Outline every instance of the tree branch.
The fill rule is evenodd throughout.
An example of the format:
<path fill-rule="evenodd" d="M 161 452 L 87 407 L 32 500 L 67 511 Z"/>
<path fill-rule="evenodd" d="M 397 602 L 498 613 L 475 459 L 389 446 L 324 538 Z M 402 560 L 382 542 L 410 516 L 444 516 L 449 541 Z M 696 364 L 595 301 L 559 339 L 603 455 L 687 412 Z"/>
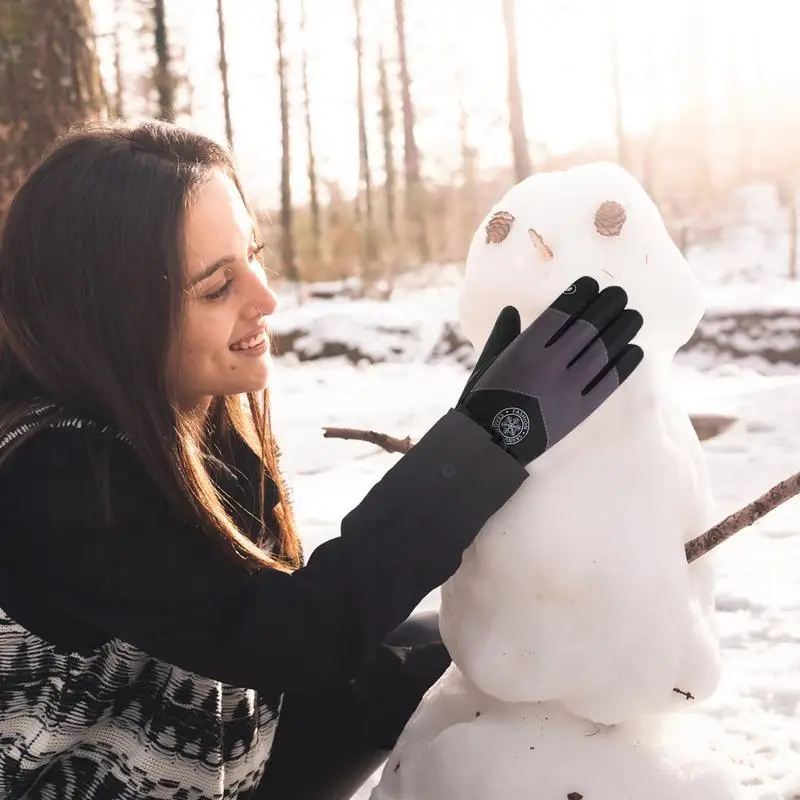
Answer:
<path fill-rule="evenodd" d="M 408 453 L 414 444 L 408 435 L 403 440 L 383 433 L 367 430 L 350 428 L 326 427 L 322 430 L 324 438 L 338 438 L 368 442 L 376 445 L 391 453 Z"/>
<path fill-rule="evenodd" d="M 687 560 L 691 562 L 703 555 L 745 527 L 749 526 L 768 513 L 800 492 L 800 471 L 774 486 L 755 500 L 727 517 L 707 531 L 689 542 L 685 546 Z"/>
<path fill-rule="evenodd" d="M 783 503 L 800 493 L 800 471 L 774 486 L 755 500 L 727 517 L 704 533 L 685 544 L 686 558 L 690 563 L 708 552 L 744 528 L 749 526 Z M 406 454 L 414 445 L 409 435 L 402 439 L 384 433 L 368 430 L 349 428 L 326 427 L 323 431 L 324 438 L 338 438 L 363 441 L 379 446 L 388 452 Z"/>

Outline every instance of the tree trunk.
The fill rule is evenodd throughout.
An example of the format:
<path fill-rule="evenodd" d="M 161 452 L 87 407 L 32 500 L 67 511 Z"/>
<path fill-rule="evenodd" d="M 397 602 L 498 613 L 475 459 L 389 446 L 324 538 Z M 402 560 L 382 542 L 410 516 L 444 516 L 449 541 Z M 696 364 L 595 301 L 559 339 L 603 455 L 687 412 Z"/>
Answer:
<path fill-rule="evenodd" d="M 288 279 L 297 285 L 298 294 L 300 277 L 296 261 L 292 225 L 292 209 L 290 167 L 290 134 L 286 62 L 284 56 L 284 33 L 281 0 L 276 0 L 276 39 L 278 55 L 278 67 L 282 147 L 280 196 L 281 194 L 281 253 L 284 272 Z"/>
<path fill-rule="evenodd" d="M 709 59 L 708 54 L 708 39 L 706 13 L 703 4 L 698 3 L 689 7 L 689 16 L 687 29 L 688 43 L 688 57 L 685 78 L 689 96 L 688 119 L 690 127 L 688 140 L 686 144 L 689 156 L 687 162 L 694 167 L 695 194 L 702 200 L 713 190 L 714 172 L 712 161 L 711 130 L 711 113 L 708 80 Z"/>
<path fill-rule="evenodd" d="M 120 39 L 121 23 L 121 5 L 120 0 L 114 0 L 114 19 L 112 35 L 113 39 L 114 65 L 115 87 L 113 115 L 119 119 L 123 119 L 125 115 L 125 105 L 124 100 L 125 94 L 121 55 L 121 43 Z"/>
<path fill-rule="evenodd" d="M 658 203 L 659 197 L 659 186 L 657 175 L 658 156 L 660 137 L 663 119 L 662 96 L 658 69 L 659 65 L 657 24 L 651 20 L 647 36 L 647 49 L 645 73 L 652 114 L 650 129 L 644 134 L 641 174 L 642 185 L 649 195 Z"/>
<path fill-rule="evenodd" d="M 515 0 L 502 0 L 502 8 L 507 47 L 509 122 L 513 156 L 515 180 L 518 182 L 529 176 L 532 170 L 525 127 L 521 90 L 519 82 L 515 22 Z"/>
<path fill-rule="evenodd" d="M 217 0 L 218 37 L 219 49 L 219 66 L 222 84 L 223 105 L 225 122 L 226 138 L 230 150 L 233 151 L 233 138 L 228 77 L 228 65 L 226 53 L 226 42 L 224 22 L 223 0 Z"/>
<path fill-rule="evenodd" d="M 459 115 L 459 133 L 461 162 L 459 195 L 460 199 L 459 236 L 462 241 L 468 243 L 472 237 L 475 228 L 480 220 L 480 213 L 478 205 L 478 165 L 476 149 L 469 142 L 469 117 L 465 103 L 465 80 L 463 74 L 459 73 L 457 80 L 457 91 Z M 467 257 L 465 252 L 462 257 Z"/>
<path fill-rule="evenodd" d="M 733 178 L 741 185 L 746 185 L 755 179 L 757 175 L 754 158 L 755 150 L 752 138 L 753 120 L 759 117 L 758 110 L 754 108 L 748 97 L 745 76 L 750 70 L 749 63 L 752 57 L 753 45 L 748 41 L 742 41 L 738 35 L 729 37 L 726 43 L 726 73 L 728 77 L 729 96 L 728 101 L 731 117 L 731 122 L 735 129 L 738 142 L 738 164 Z"/>
<path fill-rule="evenodd" d="M 357 206 L 359 210 L 359 218 L 362 223 L 362 260 L 361 271 L 364 289 L 371 284 L 374 278 L 373 269 L 376 256 L 371 175 L 365 117 L 365 104 L 363 82 L 363 47 L 361 5 L 361 0 L 354 0 L 354 8 L 356 27 L 358 131 L 359 155 L 359 187 L 357 199 Z"/>
<path fill-rule="evenodd" d="M 395 197 L 396 189 L 396 175 L 392 140 L 393 128 L 393 117 L 391 100 L 385 56 L 382 47 L 380 47 L 378 58 L 381 131 L 382 135 L 385 177 L 384 188 L 386 215 L 386 222 L 389 238 L 391 251 L 387 260 L 387 267 L 385 277 L 387 284 L 387 294 L 391 295 L 396 269 L 396 261 L 398 257 L 398 241 L 396 219 Z"/>
<path fill-rule="evenodd" d="M 154 84 L 156 89 L 158 102 L 158 111 L 157 116 L 161 119 L 172 122 L 175 118 L 174 101 L 175 81 L 171 69 L 164 0 L 154 0 L 153 6 L 154 28 L 154 40 L 156 55 L 156 64 L 154 72 Z"/>
<path fill-rule="evenodd" d="M 427 261 L 429 257 L 429 247 L 425 225 L 424 196 L 420 172 L 420 158 L 414 131 L 414 111 L 411 93 L 410 78 L 407 59 L 404 0 L 395 0 L 395 18 L 398 41 L 398 52 L 404 135 L 404 163 L 406 194 L 406 216 L 412 237 L 422 261 Z"/>
<path fill-rule="evenodd" d="M 312 228 L 312 255 L 316 261 L 320 261 L 322 257 L 322 223 L 318 192 L 318 182 L 316 168 L 316 162 L 313 143 L 313 135 L 310 96 L 308 81 L 308 50 L 306 36 L 306 15 L 305 0 L 300 0 L 300 15 L 301 35 L 303 39 L 302 72 L 303 99 L 307 144 L 307 171 L 309 183 L 309 199 Z"/>
<path fill-rule="evenodd" d="M 104 110 L 104 98 L 96 55 L 89 0 L 0 0 L 0 219 L 13 193 L 28 171 L 37 164 L 45 150 L 64 129 L 78 121 L 99 115 Z"/>
<path fill-rule="evenodd" d="M 615 130 L 617 149 L 617 163 L 625 169 L 631 171 L 632 167 L 629 150 L 628 142 L 624 125 L 622 87 L 619 52 L 616 25 L 616 0 L 607 0 L 607 17 L 609 57 L 612 87 L 614 98 Z"/>
<path fill-rule="evenodd" d="M 787 210 L 789 217 L 789 267 L 788 272 L 790 280 L 796 280 L 798 269 L 798 217 L 797 196 L 798 192 L 796 186 L 792 183 L 789 193 L 789 199 Z"/>

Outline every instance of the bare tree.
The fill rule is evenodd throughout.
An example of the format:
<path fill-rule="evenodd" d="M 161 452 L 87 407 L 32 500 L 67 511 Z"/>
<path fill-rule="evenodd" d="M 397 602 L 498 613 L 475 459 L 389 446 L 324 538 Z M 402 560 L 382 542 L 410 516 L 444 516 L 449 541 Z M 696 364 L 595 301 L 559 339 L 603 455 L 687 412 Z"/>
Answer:
<path fill-rule="evenodd" d="M 420 156 L 415 137 L 415 127 L 414 110 L 411 92 L 411 82 L 407 57 L 405 21 L 405 0 L 395 0 L 395 20 L 398 42 L 398 52 L 404 135 L 404 162 L 406 197 L 406 217 L 419 254 L 423 261 L 429 260 L 429 247 L 425 223 L 424 196 L 420 171 Z"/>
<path fill-rule="evenodd" d="M 644 188 L 654 199 L 658 199 L 658 193 L 660 188 L 656 179 L 656 165 L 663 114 L 662 103 L 662 93 L 659 78 L 659 51 L 656 33 L 658 23 L 651 17 L 649 30 L 647 34 L 646 53 L 645 78 L 652 111 L 651 125 L 644 137 L 641 167 L 641 180 Z"/>
<path fill-rule="evenodd" d="M 113 23 L 112 38 L 115 84 L 113 115 L 118 118 L 124 118 L 125 114 L 125 105 L 124 100 L 125 92 L 121 54 L 121 41 L 120 37 L 121 29 L 121 18 L 122 12 L 120 0 L 114 0 L 113 11 L 114 22 Z"/>
<path fill-rule="evenodd" d="M 787 169 L 776 182 L 778 201 L 785 210 L 787 215 L 789 243 L 788 278 L 796 281 L 798 270 L 798 205 L 797 201 L 798 189 L 798 184 L 791 169 Z"/>
<path fill-rule="evenodd" d="M 397 246 L 397 228 L 395 198 L 397 182 L 392 139 L 394 126 L 393 113 L 386 61 L 382 46 L 380 46 L 378 56 L 379 89 L 380 105 L 380 118 L 383 147 L 385 180 L 384 185 L 386 216 L 386 223 L 393 249 Z"/>
<path fill-rule="evenodd" d="M 158 111 L 156 116 L 167 121 L 174 121 L 175 117 L 174 99 L 175 89 L 175 80 L 172 74 L 164 0 L 154 0 L 152 8 L 154 23 L 154 40 L 156 56 L 156 65 L 154 71 L 153 81 L 157 94 Z"/>
<path fill-rule="evenodd" d="M 797 188 L 793 185 L 788 209 L 789 217 L 789 277 L 793 280 L 797 280 L 798 266 L 798 217 Z"/>
<path fill-rule="evenodd" d="M 617 162 L 624 168 L 630 170 L 632 166 L 630 156 L 628 142 L 624 125 L 622 86 L 618 39 L 617 38 L 616 0 L 607 0 L 607 22 L 610 74 L 614 98 L 615 130 L 617 149 Z"/>
<path fill-rule="evenodd" d="M 65 128 L 80 120 L 100 115 L 105 107 L 95 45 L 90 0 L 0 0 L 0 217 L 25 174 L 38 162 L 44 151 Z"/>
<path fill-rule="evenodd" d="M 356 26 L 357 86 L 359 165 L 359 189 L 356 202 L 357 217 L 362 228 L 363 255 L 361 269 L 363 281 L 365 288 L 372 280 L 372 270 L 375 257 L 375 238 L 371 173 L 367 138 L 363 74 L 363 46 L 361 0 L 353 0 Z"/>
<path fill-rule="evenodd" d="M 228 65 L 226 53 L 226 43 L 224 19 L 223 4 L 223 0 L 217 0 L 218 41 L 219 43 L 219 66 L 222 84 L 223 105 L 225 122 L 226 138 L 230 150 L 233 151 L 233 135 L 230 104 L 230 98 L 228 78 Z"/>
<path fill-rule="evenodd" d="M 465 235 L 468 241 L 469 234 L 479 222 L 480 216 L 478 205 L 477 187 L 478 183 L 478 166 L 477 151 L 469 142 L 469 117 L 465 104 L 465 80 L 463 74 L 460 70 L 456 78 L 459 118 L 459 132 L 461 163 L 460 168 L 460 180 L 461 184 L 459 194 L 461 202 L 459 225 L 459 235 Z"/>
<path fill-rule="evenodd" d="M 176 115 L 184 115 L 190 118 L 193 116 L 195 105 L 195 89 L 191 74 L 187 69 L 184 73 L 176 77 L 176 88 L 178 95 L 183 99 L 176 107 Z M 181 44 L 177 49 L 176 56 L 179 63 L 188 64 L 187 57 L 187 49 L 185 44 Z"/>
<path fill-rule="evenodd" d="M 275 0 L 276 16 L 276 41 L 278 57 L 277 70 L 278 70 L 282 144 L 281 177 L 280 195 L 281 199 L 281 254 L 284 271 L 289 280 L 296 284 L 299 292 L 300 275 L 295 257 L 291 188 L 290 157 L 290 132 L 287 81 L 287 67 L 284 55 L 284 29 L 281 0 Z"/>
<path fill-rule="evenodd" d="M 725 54 L 726 58 L 725 72 L 728 89 L 727 102 L 730 118 L 738 139 L 738 163 L 736 167 L 736 179 L 743 184 L 750 182 L 756 173 L 756 150 L 753 138 L 753 121 L 761 116 L 749 99 L 745 76 L 753 70 L 749 62 L 752 58 L 752 42 L 743 40 L 740 36 L 733 35 L 726 38 Z"/>
<path fill-rule="evenodd" d="M 502 11 L 507 44 L 509 123 L 514 165 L 514 170 L 516 181 L 520 181 L 529 176 L 532 170 L 525 127 L 521 88 L 519 83 L 515 20 L 515 0 L 502 0 Z"/>
<path fill-rule="evenodd" d="M 687 116 L 689 137 L 685 144 L 689 153 L 689 163 L 694 164 L 693 177 L 696 191 L 706 193 L 711 191 L 714 174 L 711 161 L 711 112 L 708 81 L 708 34 L 705 4 L 698 3 L 689 5 L 687 25 L 688 59 L 685 65 L 685 76 L 688 100 Z"/>
<path fill-rule="evenodd" d="M 318 262 L 322 256 L 322 222 L 318 191 L 318 183 L 314 150 L 311 105 L 308 77 L 308 50 L 306 20 L 306 5 L 305 0 L 300 0 L 300 17 L 301 35 L 303 40 L 302 61 L 302 76 L 303 98 L 307 145 L 307 170 L 309 185 L 309 200 L 312 228 L 312 257 Z"/>
<path fill-rule="evenodd" d="M 392 137 L 393 133 L 393 114 L 386 62 L 382 46 L 380 46 L 378 56 L 380 119 L 383 148 L 384 174 L 384 198 L 386 214 L 386 226 L 389 238 L 389 250 L 385 273 L 387 299 L 392 294 L 398 256 L 399 258 L 395 199 L 396 191 L 396 175 Z"/>

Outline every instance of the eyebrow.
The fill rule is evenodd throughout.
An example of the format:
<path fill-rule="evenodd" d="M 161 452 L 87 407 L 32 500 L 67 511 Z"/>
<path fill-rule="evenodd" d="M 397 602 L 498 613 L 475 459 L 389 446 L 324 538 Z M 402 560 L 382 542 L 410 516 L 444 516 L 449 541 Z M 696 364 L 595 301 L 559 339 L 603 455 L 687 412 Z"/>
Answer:
<path fill-rule="evenodd" d="M 204 269 L 198 274 L 191 278 L 188 282 L 188 286 L 191 287 L 196 285 L 212 275 L 213 274 L 220 269 L 236 261 L 236 256 L 229 255 L 222 258 L 213 263 Z"/>

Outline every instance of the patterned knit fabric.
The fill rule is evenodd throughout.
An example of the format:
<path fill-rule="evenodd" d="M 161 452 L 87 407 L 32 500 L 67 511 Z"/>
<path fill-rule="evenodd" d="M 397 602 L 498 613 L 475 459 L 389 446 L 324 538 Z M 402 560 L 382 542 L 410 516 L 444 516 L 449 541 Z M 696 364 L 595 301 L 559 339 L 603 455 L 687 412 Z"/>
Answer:
<path fill-rule="evenodd" d="M 62 652 L 25 629 L 0 609 L 0 799 L 7 800 L 22 798 L 57 800 L 219 800 L 250 798 L 263 772 L 275 734 L 281 697 L 263 697 L 255 690 L 232 687 L 157 660 L 121 640 L 112 639 L 86 655 Z M 59 420 L 57 424 L 79 427 L 92 423 L 76 419 Z M 15 437 L 6 435 L 0 447 Z M 0 581 L 12 579 L 0 573 Z"/>

